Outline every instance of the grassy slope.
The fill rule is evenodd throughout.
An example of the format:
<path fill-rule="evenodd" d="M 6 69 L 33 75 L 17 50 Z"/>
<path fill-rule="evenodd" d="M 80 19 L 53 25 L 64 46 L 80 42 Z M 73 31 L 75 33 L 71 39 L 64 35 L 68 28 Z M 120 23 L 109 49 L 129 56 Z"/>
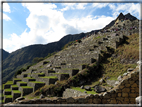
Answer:
<path fill-rule="evenodd" d="M 110 80 L 117 80 L 117 78 L 120 74 L 121 75 L 128 71 L 126 70 L 129 68 L 135 68 L 137 64 L 135 63 L 130 63 L 130 60 L 134 60 L 135 62 L 139 60 L 139 36 L 138 34 L 135 34 L 128 36 L 128 38 L 125 43 L 121 45 L 115 50 L 114 55 L 117 57 L 112 57 L 108 58 L 103 62 L 101 62 L 102 68 L 99 70 L 103 71 L 103 76 L 106 77 L 110 77 L 109 81 Z M 93 86 L 99 83 L 99 81 L 97 81 L 101 78 L 96 79 L 94 82 L 92 82 L 90 86 Z M 121 60 L 123 59 L 125 60 L 122 64 Z M 106 85 L 105 83 L 104 85 Z"/>
<path fill-rule="evenodd" d="M 108 58 L 107 61 L 106 60 L 103 64 L 103 70 L 107 77 L 108 76 L 115 78 L 118 77 L 118 76 L 124 74 L 122 73 L 127 72 L 127 69 L 130 68 L 134 68 L 136 67 L 136 63 L 130 63 L 130 58 L 131 60 L 135 60 L 135 61 L 139 59 L 139 36 L 138 34 L 135 34 L 128 36 L 128 38 L 126 42 L 130 44 L 124 44 L 120 46 L 116 49 L 114 54 L 117 56 L 116 58 L 112 57 Z M 125 60 L 123 64 L 122 62 L 122 58 L 123 59 Z"/>

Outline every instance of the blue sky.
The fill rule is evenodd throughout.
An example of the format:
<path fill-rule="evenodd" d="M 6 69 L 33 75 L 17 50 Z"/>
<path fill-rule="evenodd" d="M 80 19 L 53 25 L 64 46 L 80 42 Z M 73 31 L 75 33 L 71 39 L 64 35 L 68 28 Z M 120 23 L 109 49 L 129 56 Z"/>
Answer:
<path fill-rule="evenodd" d="M 119 14 L 121 11 L 124 15 L 128 13 L 129 13 L 133 15 L 139 19 L 140 9 L 140 4 L 138 3 L 4 3 L 3 6 L 3 47 L 5 51 L 11 52 L 16 51 L 16 50 L 29 45 L 36 44 L 45 44 L 56 41 L 60 40 L 62 37 L 68 34 L 75 34 L 83 32 L 89 32 L 89 31 L 98 29 L 102 28 L 116 18 Z"/>

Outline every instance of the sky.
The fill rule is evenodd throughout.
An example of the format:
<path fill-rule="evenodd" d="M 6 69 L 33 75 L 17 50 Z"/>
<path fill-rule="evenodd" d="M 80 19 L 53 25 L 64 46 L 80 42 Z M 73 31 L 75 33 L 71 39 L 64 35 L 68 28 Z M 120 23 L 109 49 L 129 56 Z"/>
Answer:
<path fill-rule="evenodd" d="M 89 31 L 100 29 L 104 27 L 117 17 L 120 13 L 121 11 L 124 15 L 128 13 L 129 13 L 139 19 L 140 17 L 140 4 L 138 3 L 89 3 L 85 2 L 87 3 L 3 3 L 3 49 L 8 52 L 13 52 L 23 47 L 35 44 L 47 44 L 51 42 L 54 42 L 59 40 L 66 35 L 71 34 L 76 34 L 84 32 L 91 32 Z"/>

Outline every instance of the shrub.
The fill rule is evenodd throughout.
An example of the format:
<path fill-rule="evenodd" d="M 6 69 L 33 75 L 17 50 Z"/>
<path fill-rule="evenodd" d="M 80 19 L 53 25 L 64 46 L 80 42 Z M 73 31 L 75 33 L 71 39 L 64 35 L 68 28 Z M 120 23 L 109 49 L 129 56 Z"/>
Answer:
<path fill-rule="evenodd" d="M 14 76 L 16 77 L 16 76 L 20 74 L 24 71 L 26 71 L 26 69 L 22 68 L 20 69 L 16 72 Z"/>
<path fill-rule="evenodd" d="M 26 68 L 26 70 L 30 68 L 32 65 L 28 65 Z"/>
<path fill-rule="evenodd" d="M 78 42 L 79 43 L 83 42 L 79 39 Z"/>

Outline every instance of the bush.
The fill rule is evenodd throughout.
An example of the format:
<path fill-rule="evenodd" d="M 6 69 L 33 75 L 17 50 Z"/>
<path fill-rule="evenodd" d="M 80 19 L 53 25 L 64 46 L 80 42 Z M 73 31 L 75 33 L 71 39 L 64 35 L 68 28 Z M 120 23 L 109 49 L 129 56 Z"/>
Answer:
<path fill-rule="evenodd" d="M 79 43 L 83 42 L 79 39 L 78 42 Z"/>
<path fill-rule="evenodd" d="M 20 69 L 16 72 L 14 76 L 16 77 L 16 76 L 20 74 L 24 71 L 26 71 L 26 69 L 22 68 Z"/>
<path fill-rule="evenodd" d="M 26 70 L 30 68 L 32 65 L 28 65 L 26 68 Z"/>

